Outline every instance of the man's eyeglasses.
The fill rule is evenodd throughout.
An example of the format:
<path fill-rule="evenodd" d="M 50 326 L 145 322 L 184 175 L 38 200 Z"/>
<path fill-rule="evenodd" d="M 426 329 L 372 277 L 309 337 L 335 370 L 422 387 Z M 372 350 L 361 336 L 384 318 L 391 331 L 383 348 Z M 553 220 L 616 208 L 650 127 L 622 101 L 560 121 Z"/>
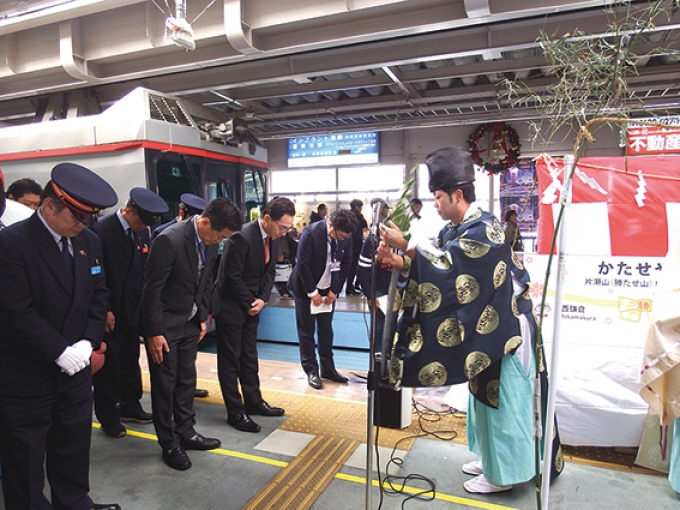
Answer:
<path fill-rule="evenodd" d="M 278 221 L 272 219 L 273 222 L 276 223 L 279 232 L 282 233 L 286 233 L 293 227 L 291 226 L 284 226 L 280 225 Z"/>

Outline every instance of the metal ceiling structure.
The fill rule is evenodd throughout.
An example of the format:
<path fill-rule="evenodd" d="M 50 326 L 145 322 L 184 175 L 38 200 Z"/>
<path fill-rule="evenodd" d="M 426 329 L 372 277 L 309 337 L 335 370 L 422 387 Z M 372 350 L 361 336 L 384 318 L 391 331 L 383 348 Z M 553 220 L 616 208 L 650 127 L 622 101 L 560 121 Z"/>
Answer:
<path fill-rule="evenodd" d="M 247 0 L 187 0 L 187 18 L 193 30 L 194 51 L 185 51 L 164 36 L 166 18 L 175 12 L 175 6 L 159 0 L 23 0 L 19 2 L 0 2 L 0 126 L 96 113 L 139 85 L 191 100 L 221 111 L 228 117 L 238 116 L 247 119 L 252 131 L 262 140 L 310 134 L 356 130 L 383 130 L 536 118 L 534 104 L 511 105 L 499 95 L 498 82 L 505 77 L 522 79 L 538 94 L 554 83 L 538 43 L 540 30 L 561 35 L 577 28 L 594 36 L 607 32 L 607 8 L 613 1 L 597 0 Z M 680 66 L 677 55 L 670 53 L 640 60 L 640 73 L 627 81 L 645 109 L 677 113 L 680 101 Z M 680 12 L 663 20 L 648 39 L 648 50 L 669 47 L 680 38 Z M 635 2 L 637 8 L 648 2 Z"/>

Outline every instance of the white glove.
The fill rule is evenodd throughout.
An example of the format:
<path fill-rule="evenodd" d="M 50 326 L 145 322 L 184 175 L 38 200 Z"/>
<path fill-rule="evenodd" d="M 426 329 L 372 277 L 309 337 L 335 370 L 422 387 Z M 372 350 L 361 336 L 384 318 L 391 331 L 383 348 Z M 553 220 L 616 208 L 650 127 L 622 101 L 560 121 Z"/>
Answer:
<path fill-rule="evenodd" d="M 82 370 L 90 364 L 90 358 L 92 350 L 90 342 L 86 340 L 81 340 L 75 344 L 66 348 L 60 356 L 54 362 L 60 367 L 62 372 L 66 373 L 67 375 L 72 376 Z"/>
<path fill-rule="evenodd" d="M 85 366 L 89 366 L 91 357 L 92 351 L 93 350 L 92 345 L 89 340 L 83 339 L 74 344 L 73 343 L 73 347 L 80 353 L 82 358 L 85 363 Z"/>

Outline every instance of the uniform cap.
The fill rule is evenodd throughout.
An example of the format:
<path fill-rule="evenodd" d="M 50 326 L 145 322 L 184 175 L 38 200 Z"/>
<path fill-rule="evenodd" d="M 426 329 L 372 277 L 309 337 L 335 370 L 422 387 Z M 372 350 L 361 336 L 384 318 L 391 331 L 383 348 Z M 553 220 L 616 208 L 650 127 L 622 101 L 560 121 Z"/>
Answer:
<path fill-rule="evenodd" d="M 147 225 L 152 223 L 163 214 L 168 212 L 169 208 L 164 199 L 154 192 L 142 187 L 136 187 L 131 189 L 130 194 L 130 198 L 134 204 L 141 220 Z"/>
<path fill-rule="evenodd" d="M 70 209 L 79 220 L 89 224 L 90 219 L 83 215 L 96 215 L 102 209 L 115 205 L 118 200 L 116 192 L 105 180 L 90 170 L 80 165 L 72 163 L 59 163 L 52 170 L 49 185 L 58 199 Z"/>
<path fill-rule="evenodd" d="M 185 193 L 180 196 L 180 201 L 186 206 L 189 213 L 192 214 L 201 214 L 207 205 L 207 201 L 201 197 L 191 193 Z"/>

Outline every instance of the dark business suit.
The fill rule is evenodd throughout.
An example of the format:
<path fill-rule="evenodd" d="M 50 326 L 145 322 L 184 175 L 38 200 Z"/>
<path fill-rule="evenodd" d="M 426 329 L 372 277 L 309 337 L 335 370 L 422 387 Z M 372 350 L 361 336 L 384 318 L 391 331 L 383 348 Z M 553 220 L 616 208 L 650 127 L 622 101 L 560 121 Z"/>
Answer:
<path fill-rule="evenodd" d="M 278 249 L 278 244 L 283 238 L 270 241 L 270 260 L 265 265 L 264 244 L 258 219 L 245 225 L 242 230 L 233 234 L 225 243 L 213 296 L 213 315 L 216 319 L 218 372 L 222 392 L 229 416 L 246 413 L 246 408 L 258 407 L 262 402 L 258 372 L 257 333 L 260 315 L 251 316 L 246 313 L 255 299 L 269 301 L 275 275 L 275 255 Z M 239 381 L 243 395 L 243 399 L 238 388 Z"/>
<path fill-rule="evenodd" d="M 180 446 L 179 438 L 194 436 L 195 416 L 193 402 L 196 378 L 195 364 L 200 326 L 207 318 L 209 293 L 212 283 L 212 269 L 216 255 L 216 246 L 208 246 L 204 269 L 199 273 L 198 267 L 199 257 L 196 246 L 196 237 L 193 219 L 168 227 L 153 241 L 146 266 L 139 318 L 140 330 L 145 337 L 164 335 L 171 352 L 163 352 L 163 363 L 157 364 L 149 359 L 153 418 L 159 443 L 167 450 Z M 190 319 L 194 303 L 198 307 L 195 316 Z"/>
<path fill-rule="evenodd" d="M 331 284 L 329 288 L 318 290 L 322 296 L 327 295 L 329 290 L 338 295 L 346 281 L 352 256 L 352 241 L 351 237 L 341 241 L 332 241 L 328 235 L 328 221 L 321 221 L 309 225 L 303 230 L 297 250 L 297 263 L 292 272 L 287 285 L 294 295 L 296 310 L 296 320 L 300 345 L 301 364 L 306 373 L 318 372 L 319 364 L 316 359 L 314 338 L 315 324 L 318 324 L 318 338 L 319 356 L 322 373 L 335 373 L 332 349 L 333 339 L 332 320 L 336 303 L 331 312 L 312 315 L 310 311 L 310 299 L 308 295 L 317 289 L 317 284 L 325 271 L 329 246 L 331 247 L 331 258 L 341 263 L 340 270 L 331 272 Z"/>
<path fill-rule="evenodd" d="M 102 339 L 107 309 L 107 293 L 102 267 L 102 249 L 99 236 L 86 229 L 72 239 L 74 272 L 69 271 L 59 247 L 36 213 L 29 218 L 0 231 L 0 252 L 2 256 L 0 267 L 0 310 L 0 447 L 3 470 L 3 490 L 7 510 L 35 508 L 82 510 L 91 508 L 88 481 L 92 405 L 91 372 L 89 366 L 70 377 L 61 371 L 55 361 L 67 347 L 83 339 L 89 340 L 97 349 Z M 52 507 L 43 496 L 43 462 L 47 453 L 47 477 L 51 487 Z"/>
<path fill-rule="evenodd" d="M 106 428 L 119 422 L 121 413 L 126 416 L 137 412 L 142 394 L 142 383 L 139 362 L 139 335 L 136 329 L 137 314 L 141 296 L 144 268 L 149 248 L 149 232 L 146 228 L 139 232 L 132 234 L 133 239 L 126 232 L 117 214 L 113 213 L 102 218 L 92 229 L 100 236 L 103 245 L 106 282 L 109 292 L 109 310 L 115 315 L 115 327 L 113 331 L 105 334 L 104 338 L 107 344 L 106 362 L 100 371 L 93 376 L 94 388 L 95 412 L 99 420 Z"/>
<path fill-rule="evenodd" d="M 178 217 L 176 217 L 171 220 L 156 227 L 151 235 L 151 240 L 153 241 L 159 234 L 172 225 L 173 225 L 179 222 Z"/>

